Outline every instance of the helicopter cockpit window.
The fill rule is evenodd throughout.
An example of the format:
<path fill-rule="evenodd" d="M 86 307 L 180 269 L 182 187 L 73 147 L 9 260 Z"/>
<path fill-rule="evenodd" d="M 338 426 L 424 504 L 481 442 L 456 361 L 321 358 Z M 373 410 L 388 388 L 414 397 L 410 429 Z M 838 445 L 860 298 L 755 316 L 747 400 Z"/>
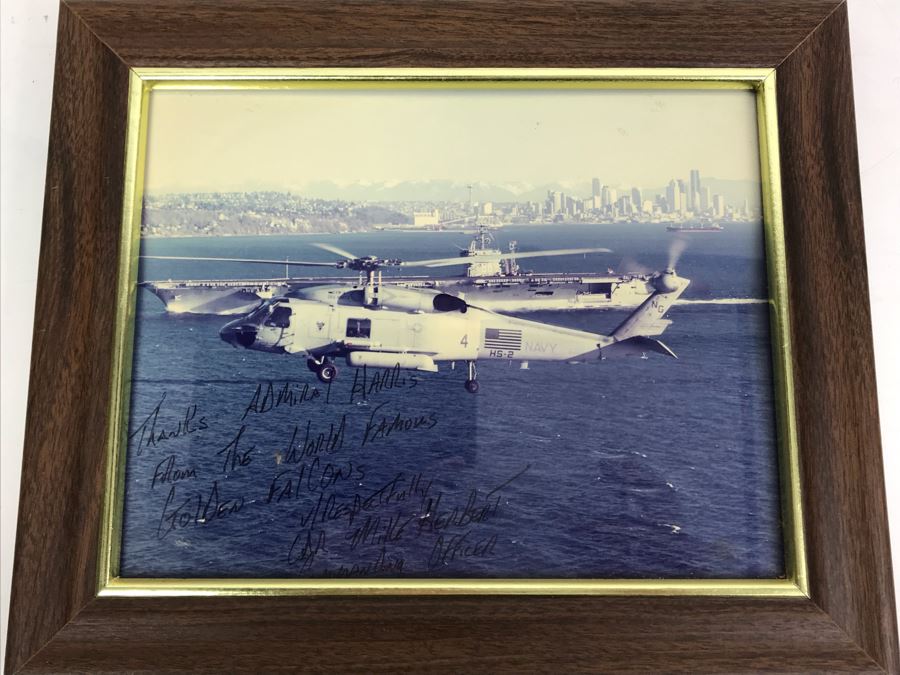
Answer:
<path fill-rule="evenodd" d="M 270 307 L 267 303 L 264 303 L 247 315 L 246 321 L 250 323 L 257 324 L 267 316 L 269 315 Z"/>
<path fill-rule="evenodd" d="M 371 320 L 367 319 L 356 319 L 350 318 L 347 323 L 346 336 L 349 338 L 370 338 L 371 330 Z"/>
<path fill-rule="evenodd" d="M 277 305 L 272 311 L 270 315 L 265 322 L 266 326 L 282 328 L 288 328 L 290 325 L 290 320 L 292 313 L 292 311 L 289 306 L 283 305 Z"/>

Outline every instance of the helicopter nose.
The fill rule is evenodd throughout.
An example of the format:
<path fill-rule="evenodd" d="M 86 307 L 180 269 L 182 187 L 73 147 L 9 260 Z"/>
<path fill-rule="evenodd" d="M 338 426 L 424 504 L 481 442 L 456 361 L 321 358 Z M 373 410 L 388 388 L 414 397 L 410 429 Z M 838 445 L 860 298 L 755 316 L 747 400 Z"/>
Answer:
<path fill-rule="evenodd" d="M 255 342 L 257 335 L 257 330 L 255 326 L 249 325 L 235 325 L 228 324 L 221 329 L 219 333 L 221 339 L 226 342 L 235 346 L 241 346 L 248 349 Z"/>

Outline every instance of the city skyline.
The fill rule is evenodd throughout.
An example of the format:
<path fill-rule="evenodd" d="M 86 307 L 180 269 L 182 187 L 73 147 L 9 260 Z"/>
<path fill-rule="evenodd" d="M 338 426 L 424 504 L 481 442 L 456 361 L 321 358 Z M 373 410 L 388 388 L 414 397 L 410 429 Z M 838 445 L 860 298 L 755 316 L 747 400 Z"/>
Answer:
<path fill-rule="evenodd" d="M 614 176 L 620 184 L 659 187 L 688 166 L 698 166 L 722 180 L 759 181 L 755 98 L 750 91 L 653 91 L 571 90 L 507 91 L 453 90 L 334 91 L 294 91 L 185 92 L 159 90 L 151 95 L 145 185 L 146 193 L 271 190 L 298 190 L 322 180 L 343 186 L 437 180 L 498 183 L 518 192 L 545 183 L 574 184 L 594 176 Z"/>
<path fill-rule="evenodd" d="M 590 196 L 550 189 L 536 199 L 505 201 L 473 198 L 470 185 L 460 186 L 468 189 L 468 198 L 437 199 L 391 200 L 373 201 L 345 199 L 326 199 L 290 192 L 257 191 L 218 193 L 178 193 L 146 195 L 141 230 L 149 236 L 189 232 L 207 234 L 223 231 L 233 234 L 260 233 L 270 228 L 274 232 L 351 231 L 396 227 L 438 229 L 476 221 L 486 225 L 575 222 L 614 223 L 628 222 L 633 224 L 732 221 L 757 221 L 761 216 L 760 194 L 748 193 L 736 200 L 713 190 L 698 168 L 689 170 L 689 180 L 673 176 L 664 190 L 645 190 L 637 186 L 620 190 L 605 184 L 597 176 L 590 180 Z"/>
<path fill-rule="evenodd" d="M 251 192 L 271 192 L 291 194 L 304 199 L 356 202 L 428 202 L 441 201 L 461 203 L 467 201 L 470 187 L 472 201 L 477 204 L 486 201 L 500 203 L 542 201 L 548 192 L 558 190 L 570 195 L 592 196 L 594 180 L 602 187 L 628 191 L 637 188 L 645 195 L 665 197 L 668 184 L 672 179 L 685 183 L 689 182 L 679 174 L 662 184 L 653 186 L 631 186 L 615 180 L 605 181 L 597 177 L 555 182 L 541 185 L 520 185 L 507 182 L 502 184 L 444 179 L 337 184 L 332 181 L 316 181 L 303 186 L 293 186 L 289 189 L 207 190 L 179 190 L 144 193 L 150 197 L 157 197 L 196 194 L 237 194 Z M 757 181 L 724 180 L 703 174 L 703 182 L 716 185 L 715 191 L 723 194 L 728 203 L 736 203 L 748 198 L 754 205 L 759 203 L 761 184 Z"/>

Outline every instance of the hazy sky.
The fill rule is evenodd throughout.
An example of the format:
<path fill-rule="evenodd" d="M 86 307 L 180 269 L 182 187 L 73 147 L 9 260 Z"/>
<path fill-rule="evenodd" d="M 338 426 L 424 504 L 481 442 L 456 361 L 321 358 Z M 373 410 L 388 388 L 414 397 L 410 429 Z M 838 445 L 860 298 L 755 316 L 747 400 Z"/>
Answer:
<path fill-rule="evenodd" d="M 297 190 L 310 181 L 332 181 L 339 184 L 432 179 L 539 185 L 559 181 L 588 181 L 595 176 L 612 186 L 662 186 L 673 176 L 686 177 L 691 168 L 699 168 L 704 175 L 724 179 L 759 180 L 755 99 L 750 91 L 520 91 L 426 90 L 360 91 L 235 91 L 231 92 L 158 90 L 151 94 L 145 190 L 149 193 L 189 191 Z"/>

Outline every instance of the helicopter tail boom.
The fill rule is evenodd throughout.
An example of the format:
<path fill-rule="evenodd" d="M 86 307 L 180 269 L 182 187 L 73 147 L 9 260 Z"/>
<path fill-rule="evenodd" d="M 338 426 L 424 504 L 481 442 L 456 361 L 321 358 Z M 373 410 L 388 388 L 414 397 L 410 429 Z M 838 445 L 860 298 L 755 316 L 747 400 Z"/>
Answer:
<path fill-rule="evenodd" d="M 663 318 L 668 310 L 681 295 L 690 284 L 689 280 L 677 276 L 673 270 L 669 269 L 653 277 L 653 283 L 656 289 L 654 293 L 647 299 L 616 328 L 611 335 L 615 342 L 621 342 L 632 338 L 641 337 L 646 338 L 661 335 L 672 321 Z"/>

